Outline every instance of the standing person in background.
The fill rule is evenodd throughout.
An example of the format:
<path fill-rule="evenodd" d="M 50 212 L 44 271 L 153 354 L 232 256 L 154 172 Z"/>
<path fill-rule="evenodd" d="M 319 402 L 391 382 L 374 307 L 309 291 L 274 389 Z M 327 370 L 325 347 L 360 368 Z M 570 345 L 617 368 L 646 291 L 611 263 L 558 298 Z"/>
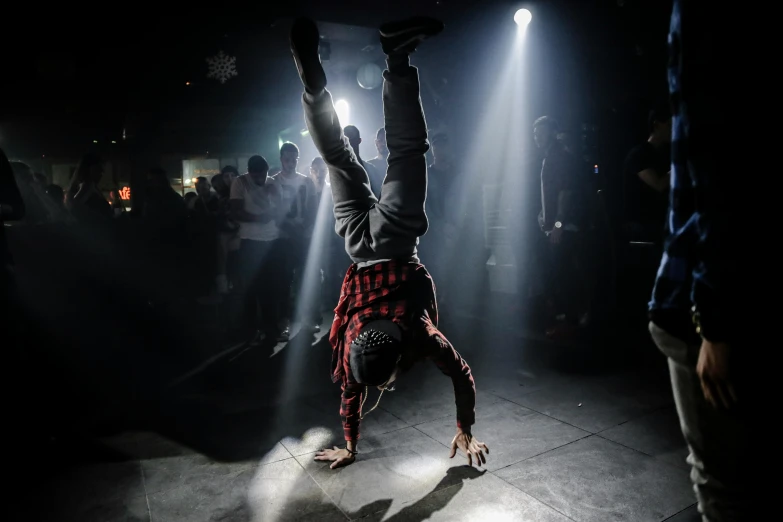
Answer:
<path fill-rule="evenodd" d="M 211 189 L 210 181 L 204 176 L 198 176 L 195 181 L 196 197 L 188 204 L 190 212 L 189 221 L 189 242 L 192 250 L 196 256 L 200 268 L 194 276 L 194 282 L 199 293 L 199 299 L 201 303 L 208 304 L 220 301 L 216 294 L 220 294 L 216 285 L 217 263 L 218 258 L 217 225 L 218 197 Z"/>
<path fill-rule="evenodd" d="M 104 174 L 103 160 L 95 154 L 89 153 L 83 156 L 75 171 L 65 196 L 65 205 L 79 221 L 88 222 L 101 221 L 113 217 L 113 211 L 111 206 L 99 189 L 99 184 Z"/>
<path fill-rule="evenodd" d="M 386 140 L 386 131 L 384 127 L 381 127 L 376 133 L 375 145 L 377 152 L 377 156 L 367 161 L 370 164 L 380 173 L 382 178 L 385 177 L 386 171 L 388 167 L 387 159 L 389 154 L 389 152 Z"/>
<path fill-rule="evenodd" d="M 239 176 L 239 172 L 236 166 L 231 165 L 227 165 L 221 169 L 221 173 L 219 174 L 223 179 L 223 183 L 227 189 L 229 189 L 234 180 Z M 213 176 L 213 188 L 215 185 L 214 180 L 215 176 Z"/>
<path fill-rule="evenodd" d="M 288 301 L 286 308 L 289 325 L 285 328 L 284 333 L 290 334 L 290 323 L 297 319 L 303 320 L 303 329 L 310 331 L 320 331 L 320 318 L 310 309 L 303 309 L 304 317 L 296 318 L 296 303 L 307 304 L 301 301 L 301 296 L 306 293 L 304 286 L 311 278 L 306 277 L 306 272 L 310 242 L 312 238 L 318 204 L 316 197 L 315 186 L 311 178 L 298 172 L 299 150 L 295 144 L 287 142 L 280 148 L 281 171 L 270 178 L 281 195 L 282 205 L 286 212 L 279 225 L 282 242 L 284 249 L 286 271 L 284 277 L 289 290 L 286 294 Z"/>
<path fill-rule="evenodd" d="M 670 151 L 672 128 L 672 119 L 670 106 L 667 101 L 651 111 L 648 119 L 649 135 L 647 140 L 636 147 L 628 154 L 624 164 L 623 181 L 624 226 L 628 239 L 636 241 L 650 241 L 659 246 L 662 242 L 666 217 L 670 175 L 671 156 Z"/>
<path fill-rule="evenodd" d="M 200 176 L 196 178 L 195 187 L 197 198 L 189 203 L 189 209 L 195 211 L 198 213 L 206 215 L 217 213 L 218 199 L 217 194 L 210 189 L 212 189 L 210 181 L 204 176 Z"/>
<path fill-rule="evenodd" d="M 360 153 L 360 147 L 362 140 L 359 129 L 353 125 L 347 125 L 343 131 L 357 157 L 358 162 L 360 163 L 367 173 L 370 181 L 371 188 L 376 197 L 380 198 L 382 185 L 385 174 L 385 168 L 382 170 L 376 169 L 373 163 L 364 161 Z"/>
<path fill-rule="evenodd" d="M 226 166 L 222 173 L 213 176 L 211 181 L 217 196 L 216 224 L 217 232 L 217 260 L 216 289 L 218 294 L 227 294 L 237 278 L 237 256 L 240 245 L 240 240 L 238 235 L 239 225 L 231 219 L 230 198 L 230 186 L 234 179 L 230 172 L 226 173 Z"/>
<path fill-rule="evenodd" d="M 122 200 L 120 196 L 120 190 L 116 188 L 109 191 L 109 201 L 114 217 L 117 218 L 121 216 L 125 213 L 125 208 Z"/>
<path fill-rule="evenodd" d="M 285 281 L 284 250 L 278 224 L 285 209 L 277 186 L 269 181 L 267 177 L 269 167 L 267 161 L 261 156 L 252 156 L 248 162 L 248 173 L 236 179 L 231 185 L 230 202 L 232 219 L 239 224 L 240 250 L 239 254 L 243 268 L 243 286 L 245 294 L 244 311 L 244 330 L 249 344 L 261 341 L 261 333 L 266 333 L 266 339 L 286 340 L 287 336 L 281 329 L 281 296 L 286 290 Z M 260 324 L 258 318 L 259 308 L 262 314 Z"/>
<path fill-rule="evenodd" d="M 582 319 L 589 309 L 589 295 L 585 268 L 590 251 L 586 247 L 587 223 L 586 214 L 586 202 L 589 195 L 586 191 L 580 160 L 569 153 L 557 138 L 559 126 L 556 120 L 548 116 L 542 116 L 535 121 L 533 127 L 535 143 L 542 156 L 540 170 L 540 210 L 538 220 L 540 230 L 546 237 L 546 261 L 545 292 L 547 301 L 548 321 L 547 335 L 552 338 L 567 339 L 575 335 Z"/>

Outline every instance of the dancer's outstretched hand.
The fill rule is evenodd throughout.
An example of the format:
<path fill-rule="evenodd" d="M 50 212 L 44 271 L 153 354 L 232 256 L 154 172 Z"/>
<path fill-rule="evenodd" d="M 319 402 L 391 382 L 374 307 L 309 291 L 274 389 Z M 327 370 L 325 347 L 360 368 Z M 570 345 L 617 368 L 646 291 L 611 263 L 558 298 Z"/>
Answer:
<path fill-rule="evenodd" d="M 321 450 L 316 453 L 315 460 L 318 461 L 328 461 L 332 462 L 329 468 L 334 469 L 346 466 L 352 464 L 355 460 L 355 456 L 350 453 L 347 449 L 334 446 L 334 448 Z"/>
<path fill-rule="evenodd" d="M 485 452 L 487 455 L 489 452 L 487 445 L 475 439 L 470 432 L 465 432 L 458 429 L 457 433 L 452 441 L 450 458 L 454 458 L 458 447 L 467 457 L 469 466 L 473 466 L 473 459 L 475 458 L 477 466 L 481 466 L 482 464 L 486 464 Z"/>

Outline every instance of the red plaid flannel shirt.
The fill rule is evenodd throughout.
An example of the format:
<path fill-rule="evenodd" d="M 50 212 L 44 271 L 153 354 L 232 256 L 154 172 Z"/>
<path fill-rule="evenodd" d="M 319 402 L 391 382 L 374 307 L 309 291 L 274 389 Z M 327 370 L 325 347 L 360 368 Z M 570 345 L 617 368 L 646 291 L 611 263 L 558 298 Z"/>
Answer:
<path fill-rule="evenodd" d="M 352 265 L 346 273 L 329 338 L 333 349 L 332 364 L 332 382 L 341 382 L 342 396 L 340 411 L 346 441 L 356 441 L 359 437 L 359 409 L 366 388 L 355 381 L 350 368 L 350 346 L 364 325 L 372 320 L 389 319 L 400 325 L 404 332 L 404 341 L 416 360 L 431 359 L 444 374 L 452 378 L 457 408 L 457 427 L 467 429 L 475 423 L 475 386 L 470 368 L 466 362 L 437 328 L 437 308 L 434 284 L 424 265 L 391 260 L 362 268 Z"/>

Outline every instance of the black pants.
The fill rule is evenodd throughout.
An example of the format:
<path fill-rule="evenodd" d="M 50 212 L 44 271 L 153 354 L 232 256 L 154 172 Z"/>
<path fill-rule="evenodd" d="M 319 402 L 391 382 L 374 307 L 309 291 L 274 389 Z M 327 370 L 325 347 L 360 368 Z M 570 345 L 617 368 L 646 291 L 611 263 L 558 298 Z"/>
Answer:
<path fill-rule="evenodd" d="M 369 260 L 408 258 L 413 254 L 417 238 L 426 231 L 427 217 L 424 209 L 427 187 L 427 128 L 420 97 L 418 70 L 411 66 L 400 72 L 384 71 L 383 98 L 384 120 L 389 151 L 388 166 L 379 201 L 373 194 L 368 175 L 345 140 L 343 131 L 328 89 L 316 96 L 305 93 L 303 99 L 305 119 L 313 141 L 328 166 L 338 233 L 346 238 L 345 249 L 355 259 Z"/>
<path fill-rule="evenodd" d="M 582 233 L 563 231 L 559 244 L 553 244 L 547 240 L 543 267 L 545 271 L 545 296 L 553 303 L 555 314 L 565 314 L 568 322 L 578 322 L 580 313 L 587 311 L 588 307 L 588 263 L 590 252 L 585 251 L 585 239 Z"/>
<path fill-rule="evenodd" d="M 244 304 L 244 323 L 246 328 L 252 331 L 260 328 L 266 332 L 277 332 L 280 328 L 280 324 L 282 308 L 285 303 L 284 298 L 285 287 L 284 280 L 284 270 L 286 265 L 285 252 L 281 240 L 269 241 L 259 241 L 242 239 L 239 254 L 241 260 L 245 295 Z M 261 322 L 257 321 L 259 307 L 261 312 Z"/>

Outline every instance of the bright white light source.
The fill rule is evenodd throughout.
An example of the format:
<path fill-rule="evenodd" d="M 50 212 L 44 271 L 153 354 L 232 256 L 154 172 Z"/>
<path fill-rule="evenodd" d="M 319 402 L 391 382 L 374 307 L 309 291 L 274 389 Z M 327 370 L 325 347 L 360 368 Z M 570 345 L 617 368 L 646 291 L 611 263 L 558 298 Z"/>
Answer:
<path fill-rule="evenodd" d="M 343 127 L 350 124 L 349 120 L 350 114 L 350 109 L 349 105 L 347 101 L 341 99 L 335 102 L 335 110 L 337 114 L 340 124 Z"/>
<path fill-rule="evenodd" d="M 530 11 L 526 9 L 519 9 L 514 16 L 514 22 L 520 26 L 525 26 L 529 24 L 532 19 L 532 15 Z"/>

